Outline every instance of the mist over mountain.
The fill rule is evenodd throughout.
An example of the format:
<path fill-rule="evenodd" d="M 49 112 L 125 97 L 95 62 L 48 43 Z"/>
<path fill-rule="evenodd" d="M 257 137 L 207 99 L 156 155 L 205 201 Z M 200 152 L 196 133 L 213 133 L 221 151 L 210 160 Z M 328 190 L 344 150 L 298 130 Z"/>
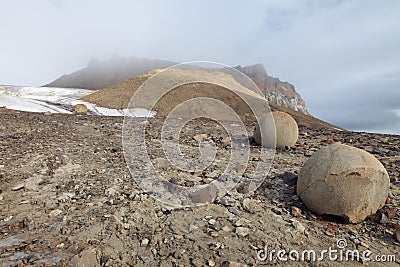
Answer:
<path fill-rule="evenodd" d="M 165 68 L 177 64 L 174 62 L 162 60 L 146 59 L 134 57 L 124 58 L 117 56 L 113 56 L 110 60 L 102 61 L 95 59 L 96 58 L 91 59 L 86 68 L 79 70 L 70 74 L 66 74 L 50 83 L 45 85 L 49 87 L 78 88 L 96 90 L 104 88 L 112 84 L 137 76 L 141 75 L 155 68 Z"/>
<path fill-rule="evenodd" d="M 79 88 L 95 90 L 102 89 L 113 84 L 135 77 L 142 75 L 156 68 L 165 68 L 177 64 L 176 62 L 162 60 L 139 58 L 135 57 L 125 58 L 115 56 L 108 60 L 102 61 L 95 59 L 91 59 L 87 67 L 72 73 L 64 75 L 45 86 L 54 87 L 75 88 Z M 242 72 L 252 79 L 254 83 L 258 86 L 262 94 L 270 101 L 275 103 L 292 109 L 299 112 L 307 114 L 307 108 L 305 103 L 301 96 L 297 93 L 293 85 L 288 82 L 283 82 L 276 78 L 268 75 L 262 63 L 248 66 L 237 66 L 236 69 Z M 221 70 L 229 74 L 232 70 L 228 68 Z"/>

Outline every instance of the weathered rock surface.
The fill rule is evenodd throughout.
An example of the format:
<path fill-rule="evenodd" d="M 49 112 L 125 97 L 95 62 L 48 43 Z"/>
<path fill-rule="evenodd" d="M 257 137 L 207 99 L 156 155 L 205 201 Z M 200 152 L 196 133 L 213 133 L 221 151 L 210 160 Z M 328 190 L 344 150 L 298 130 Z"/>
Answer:
<path fill-rule="evenodd" d="M 298 127 L 297 123 L 292 116 L 287 113 L 279 111 L 274 111 L 276 112 L 272 112 L 273 121 L 271 120 L 271 116 L 267 115 L 261 118 L 260 124 L 257 124 L 254 133 L 254 138 L 257 144 L 262 145 L 265 147 L 274 147 L 274 142 L 276 147 L 281 149 L 286 147 L 290 147 L 294 146 L 297 141 L 298 137 Z M 271 140 L 274 135 L 275 130 L 276 141 Z"/>
<path fill-rule="evenodd" d="M 301 96 L 295 91 L 295 87 L 291 84 L 287 82 L 283 82 L 279 80 L 279 78 L 272 77 L 268 75 L 263 65 L 261 64 L 252 65 L 243 67 L 239 66 L 235 67 L 235 68 L 249 76 L 255 83 L 257 85 L 268 100 L 282 106 L 284 106 L 299 112 L 303 113 L 308 114 L 307 108 L 305 103 Z"/>
<path fill-rule="evenodd" d="M 297 123 L 292 116 L 291 117 L 288 113 L 277 111 L 276 111 L 272 113 L 275 122 L 276 136 L 276 147 L 278 148 L 293 147 L 297 141 L 298 139 L 298 134 L 299 132 Z"/>
<path fill-rule="evenodd" d="M 364 150 L 337 143 L 326 146 L 317 152 L 306 162 L 301 170 L 297 183 L 297 190 L 298 194 L 308 208 L 318 214 L 326 214 L 339 216 L 352 223 L 357 223 L 363 221 L 367 216 L 375 214 L 377 210 L 384 205 L 388 195 L 389 185 L 389 177 L 387 172 L 383 165 L 372 155 Z"/>
<path fill-rule="evenodd" d="M 254 139 L 257 144 L 264 147 L 269 148 L 275 148 L 277 143 L 276 142 L 276 133 L 277 133 L 272 113 L 269 113 L 259 118 L 259 123 L 256 123 L 256 125 L 253 134 Z"/>

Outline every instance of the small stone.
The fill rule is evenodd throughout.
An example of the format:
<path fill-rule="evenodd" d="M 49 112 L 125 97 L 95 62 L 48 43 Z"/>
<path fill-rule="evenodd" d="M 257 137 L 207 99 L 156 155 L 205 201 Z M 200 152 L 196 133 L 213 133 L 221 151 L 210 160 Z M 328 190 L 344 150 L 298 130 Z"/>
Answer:
<path fill-rule="evenodd" d="M 296 217 L 300 217 L 302 213 L 302 210 L 297 207 L 293 206 L 291 211 L 292 215 Z"/>
<path fill-rule="evenodd" d="M 259 205 L 254 199 L 246 198 L 245 198 L 242 203 L 242 206 L 244 210 L 250 213 L 256 213 L 258 211 L 262 211 L 262 207 L 261 209 Z"/>
<path fill-rule="evenodd" d="M 212 250 L 217 250 L 222 247 L 222 244 L 218 242 L 214 242 L 210 244 L 209 245 L 209 249 Z"/>
<path fill-rule="evenodd" d="M 97 251 L 93 248 L 89 248 L 85 249 L 81 252 L 73 257 L 72 258 L 70 261 L 71 265 L 74 266 L 98 266 L 97 257 Z"/>
<path fill-rule="evenodd" d="M 395 236 L 398 242 L 400 242 L 400 230 L 397 230 Z"/>
<path fill-rule="evenodd" d="M 25 189 L 29 190 L 36 191 L 39 189 L 39 185 L 42 185 L 44 182 L 44 180 L 42 176 L 38 175 L 34 175 L 26 180 L 24 185 Z"/>
<path fill-rule="evenodd" d="M 139 256 L 142 261 L 146 263 L 149 263 L 154 261 L 154 257 L 153 253 L 149 250 L 146 250 L 139 255 L 141 256 Z"/>
<path fill-rule="evenodd" d="M 305 233 L 305 227 L 298 221 L 293 219 L 291 220 L 292 222 L 292 226 L 295 228 L 296 232 L 303 234 Z"/>
<path fill-rule="evenodd" d="M 225 232 L 230 232 L 232 230 L 228 225 L 224 225 L 226 226 L 222 227 L 222 230 Z"/>
<path fill-rule="evenodd" d="M 208 135 L 206 134 L 198 134 L 194 136 L 193 139 L 197 141 L 198 142 L 199 142 L 208 137 Z"/>
<path fill-rule="evenodd" d="M 3 201 L 4 198 L 1 194 L 0 197 L 0 201 Z"/>
<path fill-rule="evenodd" d="M 326 143 L 329 144 L 333 144 L 334 142 L 335 141 L 331 138 L 330 138 L 326 140 Z"/>
<path fill-rule="evenodd" d="M 231 261 L 226 261 L 224 262 L 223 262 L 221 266 L 224 267 L 247 267 L 247 265 Z"/>
<path fill-rule="evenodd" d="M 54 209 L 56 210 L 52 210 L 49 214 L 49 216 L 54 217 L 55 217 L 61 214 L 63 212 L 59 209 Z"/>
<path fill-rule="evenodd" d="M 396 209 L 390 209 L 387 211 L 387 215 L 389 219 L 391 219 L 395 217 L 397 212 Z"/>
<path fill-rule="evenodd" d="M 213 225 L 217 222 L 216 221 L 215 219 L 211 219 L 207 222 L 211 225 Z"/>
<path fill-rule="evenodd" d="M 239 165 L 236 169 L 236 172 L 240 174 L 244 173 L 247 167 L 243 165 Z"/>
<path fill-rule="evenodd" d="M 222 141 L 222 143 L 226 146 L 230 145 L 231 143 L 231 138 L 229 137 L 225 137 Z"/>
<path fill-rule="evenodd" d="M 229 207 L 227 208 L 229 212 L 237 216 L 240 216 L 240 211 L 233 207 Z"/>
<path fill-rule="evenodd" d="M 336 232 L 338 228 L 338 227 L 332 224 L 328 223 L 327 228 L 325 232 L 328 236 L 332 236 L 332 237 L 336 236 Z"/>
<path fill-rule="evenodd" d="M 295 174 L 290 172 L 285 172 L 282 176 L 284 183 L 288 185 L 293 186 L 297 184 L 298 177 L 299 176 Z"/>
<path fill-rule="evenodd" d="M 3 222 L 8 222 L 14 217 L 11 215 L 3 219 L 5 221 Z"/>
<path fill-rule="evenodd" d="M 216 265 L 215 260 L 211 258 L 208 260 L 208 266 L 212 266 L 212 267 Z"/>
<path fill-rule="evenodd" d="M 251 222 L 251 221 L 244 218 L 241 218 L 235 222 L 234 225 L 234 226 L 238 227 L 250 224 Z"/>
<path fill-rule="evenodd" d="M 213 201 L 216 197 L 217 193 L 217 189 L 215 186 L 209 185 L 208 186 L 198 190 L 191 193 L 190 194 L 190 198 L 192 202 L 197 203 L 209 203 Z"/>
<path fill-rule="evenodd" d="M 165 169 L 167 169 L 170 165 L 170 161 L 169 163 L 168 159 L 162 158 L 156 158 L 154 161 L 154 166 L 158 168 Z"/>
<path fill-rule="evenodd" d="M 249 233 L 249 228 L 243 227 L 237 227 L 235 231 L 236 234 L 242 237 L 244 237 L 248 235 Z"/>
<path fill-rule="evenodd" d="M 146 238 L 142 240 L 141 241 L 141 246 L 144 247 L 148 245 L 150 241 L 150 240 Z"/>
<path fill-rule="evenodd" d="M 383 224 L 388 224 L 389 222 L 389 218 L 383 213 L 382 212 L 381 217 L 380 223 Z"/>
<path fill-rule="evenodd" d="M 272 185 L 273 184 L 269 181 L 263 181 L 261 185 L 262 188 L 270 188 Z"/>
<path fill-rule="evenodd" d="M 274 208 L 271 209 L 271 211 L 278 215 L 281 215 L 282 213 L 283 212 L 279 209 L 274 207 Z"/>
<path fill-rule="evenodd" d="M 214 180 L 210 178 L 205 178 L 201 180 L 206 184 L 209 184 L 213 182 Z"/>
<path fill-rule="evenodd" d="M 19 184 L 13 187 L 12 190 L 13 191 L 17 191 L 23 189 L 25 186 L 26 185 L 22 183 L 20 184 Z"/>
<path fill-rule="evenodd" d="M 109 260 L 109 257 L 107 256 L 102 256 L 100 259 L 100 264 L 103 266 L 105 266 Z"/>
<path fill-rule="evenodd" d="M 248 194 L 250 191 L 250 186 L 248 184 L 244 184 L 242 185 L 241 185 L 237 188 L 237 192 L 241 194 Z"/>
<path fill-rule="evenodd" d="M 394 232 L 388 229 L 385 229 L 385 233 L 386 233 L 392 236 L 395 234 Z"/>
<path fill-rule="evenodd" d="M 373 149 L 372 149 L 371 153 L 374 154 L 380 155 L 385 154 L 385 152 L 379 149 L 375 148 Z"/>

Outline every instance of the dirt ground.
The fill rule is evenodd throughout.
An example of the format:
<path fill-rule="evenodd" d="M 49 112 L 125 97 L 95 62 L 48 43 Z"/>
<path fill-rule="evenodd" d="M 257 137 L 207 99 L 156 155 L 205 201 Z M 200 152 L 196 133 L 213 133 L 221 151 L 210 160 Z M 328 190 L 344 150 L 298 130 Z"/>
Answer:
<path fill-rule="evenodd" d="M 151 192 L 145 192 L 137 184 L 127 168 L 122 149 L 122 135 L 123 117 L 111 117 L 29 113 L 0 109 L 0 266 L 231 266 L 258 266 L 262 265 L 285 266 L 400 266 L 400 212 L 399 208 L 400 196 L 400 136 L 349 132 L 328 128 L 311 127 L 300 123 L 300 137 L 295 147 L 276 152 L 271 170 L 260 188 L 248 196 L 245 186 L 238 186 L 221 199 L 199 207 L 172 209 L 154 199 Z M 320 217 L 307 210 L 296 194 L 297 174 L 306 160 L 317 150 L 331 141 L 340 142 L 364 149 L 374 154 L 385 165 L 391 179 L 390 192 L 386 206 L 361 224 L 348 224 L 335 217 Z M 211 120 L 189 125 L 182 130 L 181 143 L 193 148 L 193 157 L 197 155 L 198 142 L 192 137 L 203 133 L 218 146 L 218 162 L 202 172 L 183 175 L 166 164 L 159 145 L 161 119 L 149 119 L 147 123 L 147 142 L 151 160 L 162 167 L 162 172 L 178 184 L 191 186 L 208 183 L 218 177 L 222 166 L 226 163 L 230 147 L 225 141 L 226 133 Z M 354 255 L 348 260 L 331 261 L 326 254 L 323 261 L 307 259 L 296 261 L 296 252 L 291 252 L 292 260 L 275 257 L 279 250 L 296 251 L 301 255 L 304 250 L 313 250 L 319 253 L 330 248 L 339 251 L 358 250 L 361 256 Z M 251 153 L 248 167 L 243 175 L 244 180 L 260 159 L 260 150 L 250 139 Z M 248 130 L 251 134 L 255 122 L 248 122 Z M 370 261 L 361 253 L 370 250 Z M 137 123 L 144 123 L 144 119 L 137 118 Z M 378 258 L 389 262 L 377 262 Z"/>

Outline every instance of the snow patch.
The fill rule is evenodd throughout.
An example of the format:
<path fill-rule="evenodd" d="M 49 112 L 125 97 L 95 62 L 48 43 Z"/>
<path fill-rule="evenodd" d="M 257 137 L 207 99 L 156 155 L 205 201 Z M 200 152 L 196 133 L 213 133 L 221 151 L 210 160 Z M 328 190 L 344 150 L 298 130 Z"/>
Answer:
<path fill-rule="evenodd" d="M 37 87 L 21 86 L 6 86 L 4 87 L 0 87 L 0 107 L 4 106 L 10 109 L 31 112 L 45 112 L 71 114 L 71 108 L 77 104 L 85 104 L 91 112 L 98 115 L 111 116 L 123 116 L 127 115 L 135 117 L 155 117 L 156 112 L 141 108 L 125 109 L 121 110 L 99 107 L 94 104 L 83 101 L 78 99 L 94 92 L 93 90 L 74 88 Z"/>

